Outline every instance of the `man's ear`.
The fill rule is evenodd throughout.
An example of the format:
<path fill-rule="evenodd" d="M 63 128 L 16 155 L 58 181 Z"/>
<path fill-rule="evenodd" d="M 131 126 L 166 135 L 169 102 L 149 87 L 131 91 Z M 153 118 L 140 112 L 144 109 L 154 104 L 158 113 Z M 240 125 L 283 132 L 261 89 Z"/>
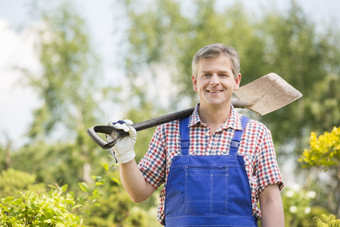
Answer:
<path fill-rule="evenodd" d="M 236 82 L 234 86 L 234 91 L 237 91 L 239 89 L 241 81 L 241 77 L 242 77 L 240 73 L 236 76 L 235 81 Z"/>
<path fill-rule="evenodd" d="M 197 77 L 194 75 L 192 75 L 192 79 L 193 89 L 196 93 L 197 91 Z"/>

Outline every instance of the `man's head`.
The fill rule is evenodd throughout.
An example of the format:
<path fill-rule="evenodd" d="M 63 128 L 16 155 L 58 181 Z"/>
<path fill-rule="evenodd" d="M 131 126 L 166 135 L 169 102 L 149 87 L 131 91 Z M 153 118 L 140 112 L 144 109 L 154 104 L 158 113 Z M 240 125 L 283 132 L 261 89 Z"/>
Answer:
<path fill-rule="evenodd" d="M 218 110 L 219 109 L 224 110 L 230 106 L 233 92 L 239 89 L 241 79 L 241 75 L 239 72 L 239 60 L 237 52 L 232 48 L 226 47 L 222 44 L 212 44 L 200 49 L 194 57 L 193 62 L 193 73 L 192 78 L 193 88 L 200 98 L 200 109 Z"/>
<path fill-rule="evenodd" d="M 221 55 L 222 54 L 226 55 L 230 60 L 231 61 L 232 69 L 235 78 L 236 78 L 240 71 L 240 65 L 239 56 L 237 52 L 234 48 L 230 47 L 228 47 L 220 43 L 214 43 L 216 44 L 212 44 L 205 46 L 198 51 L 194 56 L 192 62 L 192 72 L 194 76 L 197 76 L 197 74 L 199 63 L 200 60 L 205 59 L 215 58 Z"/>

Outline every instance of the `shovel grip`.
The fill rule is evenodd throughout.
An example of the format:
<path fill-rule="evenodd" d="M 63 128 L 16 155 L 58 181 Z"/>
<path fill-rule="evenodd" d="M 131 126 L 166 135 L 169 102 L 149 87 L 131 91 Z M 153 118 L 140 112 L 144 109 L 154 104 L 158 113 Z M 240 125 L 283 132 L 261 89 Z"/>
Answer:
<path fill-rule="evenodd" d="M 98 126 L 94 126 L 88 129 L 87 132 L 91 139 L 98 145 L 102 148 L 104 149 L 108 149 L 114 146 L 119 138 L 124 136 L 128 136 L 128 133 L 121 130 L 118 130 L 114 128 L 111 126 L 100 125 Z M 106 135 L 110 135 L 113 139 L 112 141 L 107 141 L 101 138 L 98 134 L 99 133 L 101 133 Z"/>

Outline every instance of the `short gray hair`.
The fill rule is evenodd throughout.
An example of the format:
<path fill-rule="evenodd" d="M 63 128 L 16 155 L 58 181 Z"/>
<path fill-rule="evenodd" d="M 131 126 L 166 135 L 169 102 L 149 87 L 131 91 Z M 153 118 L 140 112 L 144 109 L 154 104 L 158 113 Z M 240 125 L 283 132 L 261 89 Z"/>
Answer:
<path fill-rule="evenodd" d="M 240 63 L 239 56 L 237 52 L 234 48 L 229 46 L 225 46 L 224 44 L 218 43 L 214 43 L 216 44 L 212 44 L 202 47 L 194 56 L 192 62 L 192 71 L 193 75 L 197 76 L 197 70 L 199 61 L 202 59 L 216 58 L 222 54 L 224 54 L 231 60 L 232 66 L 232 70 L 235 78 L 239 73 L 240 71 Z"/>

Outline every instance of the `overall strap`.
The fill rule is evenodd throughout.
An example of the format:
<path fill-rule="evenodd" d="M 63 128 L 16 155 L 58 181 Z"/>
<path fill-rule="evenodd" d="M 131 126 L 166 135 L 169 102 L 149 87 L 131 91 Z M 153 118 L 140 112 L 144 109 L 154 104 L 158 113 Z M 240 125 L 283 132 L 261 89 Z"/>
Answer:
<path fill-rule="evenodd" d="M 230 145 L 229 155 L 237 155 L 238 149 L 240 145 L 240 143 L 242 136 L 243 133 L 249 120 L 249 118 L 245 116 L 242 116 L 241 120 L 242 126 L 242 130 L 235 130 L 235 132 Z"/>
<path fill-rule="evenodd" d="M 181 147 L 182 155 L 188 155 L 189 153 L 190 142 L 189 133 L 189 117 L 187 117 L 180 120 L 180 129 L 181 143 Z"/>

